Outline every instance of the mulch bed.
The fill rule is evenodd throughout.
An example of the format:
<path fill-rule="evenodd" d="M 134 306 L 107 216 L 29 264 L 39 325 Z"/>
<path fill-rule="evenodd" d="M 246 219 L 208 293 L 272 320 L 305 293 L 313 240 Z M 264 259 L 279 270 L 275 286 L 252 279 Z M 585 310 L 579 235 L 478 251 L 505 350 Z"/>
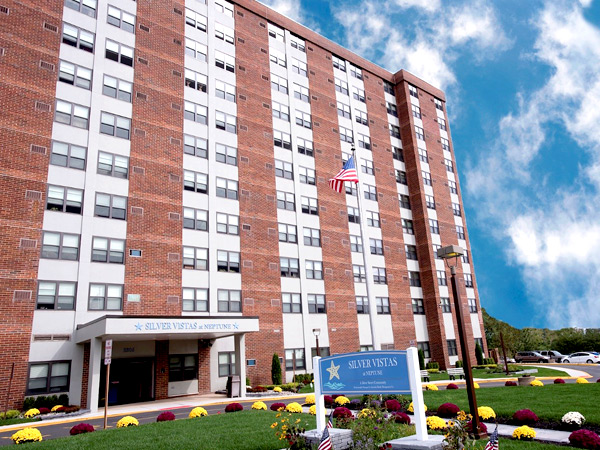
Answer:
<path fill-rule="evenodd" d="M 578 429 L 577 427 L 571 427 L 566 425 L 561 422 L 542 419 L 540 419 L 533 425 L 529 425 L 533 428 L 546 429 L 572 432 Z M 498 423 L 519 426 L 520 424 L 516 423 L 512 418 L 498 417 L 497 419 Z M 590 424 L 584 423 L 582 429 L 587 429 L 593 431 L 598 434 L 600 434 L 600 425 Z"/>

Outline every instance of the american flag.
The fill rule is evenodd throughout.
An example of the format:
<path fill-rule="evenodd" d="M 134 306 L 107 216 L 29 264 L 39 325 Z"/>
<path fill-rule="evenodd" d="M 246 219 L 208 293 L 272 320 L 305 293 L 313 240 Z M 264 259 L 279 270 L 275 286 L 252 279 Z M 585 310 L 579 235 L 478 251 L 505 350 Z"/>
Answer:
<path fill-rule="evenodd" d="M 496 427 L 494 431 L 490 436 L 488 443 L 486 445 L 484 450 L 499 450 L 498 437 L 498 428 L 496 424 Z"/>
<path fill-rule="evenodd" d="M 354 157 L 351 156 L 348 160 L 344 165 L 341 171 L 334 177 L 329 180 L 329 185 L 331 188 L 341 194 L 344 182 L 348 181 L 356 183 L 359 181 L 355 164 Z"/>
<path fill-rule="evenodd" d="M 332 409 L 325 429 L 318 447 L 318 450 L 332 450 L 332 445 L 331 438 L 329 433 L 329 429 L 334 427 L 333 426 L 332 418 L 333 414 L 333 409 Z"/>

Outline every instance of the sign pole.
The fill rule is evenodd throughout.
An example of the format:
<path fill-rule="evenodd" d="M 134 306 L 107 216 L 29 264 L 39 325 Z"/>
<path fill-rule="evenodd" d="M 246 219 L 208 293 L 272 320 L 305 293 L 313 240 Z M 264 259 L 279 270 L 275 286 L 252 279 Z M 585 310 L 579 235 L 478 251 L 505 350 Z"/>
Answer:
<path fill-rule="evenodd" d="M 427 441 L 428 437 L 424 407 L 424 402 L 421 384 L 420 369 L 418 357 L 418 350 L 414 347 L 407 348 L 407 358 L 408 372 L 411 390 L 416 433 L 417 441 Z"/>
<path fill-rule="evenodd" d="M 104 429 L 107 429 L 107 422 L 108 400 L 109 395 L 110 373 L 110 369 L 112 353 L 112 346 L 113 342 L 111 338 L 105 341 L 105 349 L 104 362 L 106 366 L 105 389 L 105 394 L 104 417 Z"/>
<path fill-rule="evenodd" d="M 314 385 L 315 398 L 316 412 L 316 425 L 318 434 L 322 433 L 325 427 L 325 409 L 324 398 L 321 391 L 321 384 L 320 363 L 321 357 L 315 356 L 313 359 Z"/>

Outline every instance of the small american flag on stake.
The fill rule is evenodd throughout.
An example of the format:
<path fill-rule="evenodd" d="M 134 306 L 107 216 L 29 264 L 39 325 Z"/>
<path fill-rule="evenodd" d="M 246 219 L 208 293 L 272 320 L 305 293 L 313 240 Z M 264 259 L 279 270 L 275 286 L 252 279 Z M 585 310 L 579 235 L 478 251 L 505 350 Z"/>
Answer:
<path fill-rule="evenodd" d="M 484 450 L 499 450 L 498 437 L 498 428 L 496 424 L 496 427 L 494 431 L 490 436 L 488 443 L 486 445 Z"/>
<path fill-rule="evenodd" d="M 344 182 L 348 181 L 356 183 L 359 181 L 356 168 L 355 161 L 352 155 L 344 165 L 341 171 L 334 177 L 329 180 L 329 185 L 331 188 L 341 194 Z"/>
<path fill-rule="evenodd" d="M 332 418 L 333 414 L 333 409 L 332 409 L 325 429 L 318 447 L 318 450 L 332 450 L 332 445 L 331 438 L 329 433 L 329 429 L 334 427 L 333 426 Z"/>

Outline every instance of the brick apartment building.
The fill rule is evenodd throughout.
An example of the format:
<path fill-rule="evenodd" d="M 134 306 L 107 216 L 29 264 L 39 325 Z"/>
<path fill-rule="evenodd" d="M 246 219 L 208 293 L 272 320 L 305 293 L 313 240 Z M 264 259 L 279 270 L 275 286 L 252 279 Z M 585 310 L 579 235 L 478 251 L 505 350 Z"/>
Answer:
<path fill-rule="evenodd" d="M 443 92 L 402 70 L 392 74 L 253 0 L 155 0 L 47 0 L 0 0 L 0 169 L 2 192 L 0 203 L 0 401 L 18 407 L 26 395 L 69 393 L 71 403 L 94 409 L 104 394 L 103 345 L 113 339 L 110 403 L 121 403 L 222 389 L 231 373 L 249 377 L 252 384 L 269 382 L 272 354 L 280 354 L 288 382 L 295 373 L 311 372 L 316 345 L 313 329 L 320 329 L 321 355 L 371 349 L 403 349 L 415 344 L 444 367 L 455 363 L 460 351 L 446 268 L 435 252 L 440 246 L 457 244 L 468 250 L 457 270 L 470 342 L 483 342 L 483 326 Z M 362 203 L 359 211 L 355 184 L 339 195 L 326 182 L 338 172 L 349 153 L 355 142 Z M 361 236 L 358 220 L 363 220 L 365 240 Z M 366 268 L 361 251 L 366 247 Z"/>

